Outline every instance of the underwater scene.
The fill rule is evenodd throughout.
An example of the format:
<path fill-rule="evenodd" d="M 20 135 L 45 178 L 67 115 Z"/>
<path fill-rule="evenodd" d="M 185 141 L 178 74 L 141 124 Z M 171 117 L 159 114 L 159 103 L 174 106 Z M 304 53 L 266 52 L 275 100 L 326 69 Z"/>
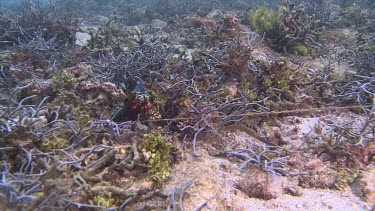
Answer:
<path fill-rule="evenodd" d="M 99 0 L 0 0 L 0 210 L 8 211 L 55 210 L 183 211 L 322 210 L 375 210 L 375 11 L 375 0 Z"/>

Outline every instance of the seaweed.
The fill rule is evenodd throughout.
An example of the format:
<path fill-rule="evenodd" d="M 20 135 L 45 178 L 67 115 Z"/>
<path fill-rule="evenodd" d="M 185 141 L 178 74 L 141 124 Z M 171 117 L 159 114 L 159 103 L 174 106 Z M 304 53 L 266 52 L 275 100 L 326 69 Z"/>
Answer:
<path fill-rule="evenodd" d="M 300 53 L 302 45 L 309 49 L 318 49 L 322 46 L 316 41 L 319 34 L 320 29 L 312 29 L 311 26 L 318 20 L 314 20 L 313 17 L 309 17 L 306 15 L 305 6 L 301 4 L 297 5 L 292 4 L 287 1 L 283 5 L 279 6 L 277 11 L 270 10 L 266 9 L 267 5 L 262 6 L 256 10 L 253 9 L 248 12 L 248 17 L 250 25 L 257 30 L 259 34 L 264 34 L 266 40 L 270 47 L 276 50 L 285 52 L 290 51 L 292 52 L 296 50 L 296 46 L 300 46 Z M 302 51 L 306 53 L 306 50 Z"/>
<path fill-rule="evenodd" d="M 73 85 L 76 81 L 76 79 L 73 74 L 66 71 L 61 71 L 63 72 L 55 72 L 53 76 L 52 77 L 53 90 L 56 92 L 61 91 L 59 90 L 64 89 L 68 90 L 74 87 L 73 86 Z"/>
<path fill-rule="evenodd" d="M 158 187 L 160 187 L 162 182 L 169 176 L 170 172 L 170 166 L 169 162 L 170 158 L 171 143 L 170 143 L 163 138 L 159 132 L 154 134 L 145 134 L 144 139 L 141 145 L 142 148 L 146 150 L 146 153 L 149 153 L 147 162 L 150 169 L 148 171 L 152 180 L 156 182 Z"/>
<path fill-rule="evenodd" d="M 291 52 L 289 53 L 300 55 L 305 56 L 309 54 L 309 50 L 304 44 L 300 43 L 297 43 L 289 47 L 288 52 Z"/>
<path fill-rule="evenodd" d="M 248 12 L 248 16 L 249 22 L 252 27 L 257 30 L 259 34 L 265 34 L 266 38 L 268 38 L 274 40 L 280 40 L 283 36 L 283 32 L 281 28 L 280 28 L 282 21 L 283 15 L 283 11 L 286 10 L 286 7 L 279 7 L 278 11 L 266 10 L 267 5 L 265 5 L 255 10 L 251 10 Z"/>
<path fill-rule="evenodd" d="M 95 196 L 94 198 L 94 202 L 93 204 L 100 207 L 113 207 L 113 205 L 114 201 L 116 200 L 111 197 L 111 193 L 110 192 L 109 196 Z"/>

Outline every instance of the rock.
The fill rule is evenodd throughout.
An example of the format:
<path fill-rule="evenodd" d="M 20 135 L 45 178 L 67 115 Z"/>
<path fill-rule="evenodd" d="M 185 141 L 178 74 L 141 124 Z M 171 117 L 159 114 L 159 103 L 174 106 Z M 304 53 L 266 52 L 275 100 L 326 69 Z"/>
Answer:
<path fill-rule="evenodd" d="M 289 195 L 296 196 L 301 196 L 303 195 L 302 190 L 302 188 L 298 186 L 288 186 L 285 188 L 285 192 L 289 194 Z"/>
<path fill-rule="evenodd" d="M 78 32 L 75 34 L 76 42 L 75 44 L 82 47 L 87 45 L 90 39 L 91 39 L 91 35 L 87 33 Z"/>
<path fill-rule="evenodd" d="M 296 208 L 303 208 L 304 207 L 303 204 L 296 204 Z"/>
<path fill-rule="evenodd" d="M 185 59 L 191 61 L 193 60 L 192 52 L 193 54 L 194 50 L 192 49 L 187 49 L 185 52 L 185 56 L 184 54 L 183 59 Z"/>
<path fill-rule="evenodd" d="M 49 192 L 53 192 L 57 194 L 68 194 L 69 192 L 70 191 L 68 186 L 66 185 L 66 181 L 59 179 L 47 179 L 44 181 L 43 188 L 47 193 Z"/>
<path fill-rule="evenodd" d="M 110 18 L 106 17 L 106 16 L 99 15 L 94 17 L 89 21 L 92 23 L 96 25 L 99 25 L 107 23 L 110 21 Z"/>
<path fill-rule="evenodd" d="M 322 33 L 321 40 L 322 44 L 332 44 L 332 43 L 336 44 L 340 44 L 348 48 L 355 46 L 356 46 L 356 41 L 357 39 L 355 35 L 356 31 L 351 30 L 351 29 L 344 28 L 342 29 L 329 29 Z"/>
<path fill-rule="evenodd" d="M 210 19 L 214 19 L 216 17 L 221 17 L 223 15 L 221 11 L 219 10 L 214 10 L 212 11 L 206 15 L 206 18 Z"/>
<path fill-rule="evenodd" d="M 281 131 L 279 127 L 264 127 L 263 132 L 264 133 L 266 137 L 269 142 L 274 144 L 277 145 L 281 145 L 286 143 L 283 140 Z"/>
<path fill-rule="evenodd" d="M 99 30 L 99 27 L 97 26 L 86 25 L 82 25 L 81 24 L 80 29 L 86 32 L 90 32 L 91 31 L 95 33 Z"/>
<path fill-rule="evenodd" d="M 316 168 L 324 165 L 323 161 L 317 158 L 316 159 L 312 159 L 305 164 L 304 168 L 305 170 L 309 170 L 316 169 Z"/>
<path fill-rule="evenodd" d="M 298 179 L 300 180 L 299 184 L 304 188 L 334 188 L 336 184 L 336 180 L 338 176 L 337 172 L 333 169 L 328 167 L 329 166 L 316 166 L 314 170 L 309 171 L 310 175 L 303 175 Z"/>
<path fill-rule="evenodd" d="M 370 203 L 375 204 L 375 169 L 371 169 L 371 170 L 364 171 L 364 172 L 360 174 L 359 178 L 355 183 L 353 188 L 354 188 L 357 195 L 362 198 L 367 202 Z"/>
<path fill-rule="evenodd" d="M 151 23 L 151 26 L 152 28 L 161 30 L 167 26 L 168 24 L 165 22 L 159 19 L 153 19 Z"/>
<path fill-rule="evenodd" d="M 242 172 L 241 176 L 241 180 L 237 184 L 237 188 L 243 192 L 249 197 L 259 198 L 266 200 L 274 199 L 282 195 L 283 191 L 282 183 L 283 184 L 287 183 L 287 179 L 283 177 L 276 176 L 273 181 L 272 174 L 269 174 L 261 170 L 256 166 L 251 166 L 251 168 L 246 169 Z"/>

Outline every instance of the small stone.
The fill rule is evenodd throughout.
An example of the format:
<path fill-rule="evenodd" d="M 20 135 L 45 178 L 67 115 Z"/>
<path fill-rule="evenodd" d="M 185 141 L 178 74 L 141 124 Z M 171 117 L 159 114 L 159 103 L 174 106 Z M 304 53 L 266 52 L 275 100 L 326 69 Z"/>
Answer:
<path fill-rule="evenodd" d="M 212 11 L 206 15 L 206 18 L 210 19 L 214 19 L 216 17 L 221 17 L 223 15 L 221 11 L 219 10 L 214 10 Z"/>
<path fill-rule="evenodd" d="M 297 187 L 286 187 L 285 190 L 287 193 L 293 196 L 301 196 L 303 195 L 302 191 L 300 187 L 296 186 Z"/>
<path fill-rule="evenodd" d="M 192 61 L 193 59 L 192 53 L 194 53 L 194 50 L 192 49 L 188 49 L 185 51 L 185 55 L 182 57 L 187 60 Z"/>
<path fill-rule="evenodd" d="M 301 204 L 296 204 L 296 208 L 303 208 L 303 205 Z"/>
<path fill-rule="evenodd" d="M 355 204 L 351 202 L 347 202 L 346 205 L 349 206 L 353 207 Z"/>
<path fill-rule="evenodd" d="M 274 199 L 281 195 L 282 195 L 283 191 L 282 184 L 286 182 L 286 178 L 282 177 L 275 177 L 275 181 L 271 182 L 267 179 L 270 176 L 267 173 L 261 170 L 257 166 L 252 166 L 252 168 L 247 168 L 241 172 L 241 178 L 237 184 L 238 189 L 245 193 L 248 197 L 252 197 L 267 200 Z"/>
<path fill-rule="evenodd" d="M 91 39 L 91 35 L 90 35 L 87 33 L 77 32 L 75 35 L 76 40 L 75 44 L 82 47 L 87 45 L 90 39 Z"/>
<path fill-rule="evenodd" d="M 152 28 L 161 30 L 167 26 L 168 24 L 165 22 L 159 19 L 153 19 L 151 23 L 151 26 Z"/>
<path fill-rule="evenodd" d="M 369 170 L 363 171 L 360 175 L 358 180 L 353 184 L 353 186 L 356 191 L 355 191 L 358 196 L 364 198 L 365 201 L 369 203 L 375 204 L 375 181 L 374 177 L 375 173 L 375 169 L 371 169 Z"/>
<path fill-rule="evenodd" d="M 106 23 L 110 21 L 110 18 L 106 17 L 107 16 L 98 15 L 95 19 L 100 23 Z"/>

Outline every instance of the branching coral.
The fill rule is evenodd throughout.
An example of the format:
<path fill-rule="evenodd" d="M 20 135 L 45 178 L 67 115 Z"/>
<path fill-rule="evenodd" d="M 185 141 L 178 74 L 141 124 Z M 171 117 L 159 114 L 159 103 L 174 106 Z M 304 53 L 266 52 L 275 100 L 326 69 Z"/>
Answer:
<path fill-rule="evenodd" d="M 38 1 L 22 1 L 23 5 L 18 7 L 13 14 L 6 10 L 1 10 L 0 20 L 1 30 L 0 35 L 2 42 L 0 42 L 1 45 L 12 45 L 17 46 L 17 53 L 13 57 L 18 58 L 17 62 L 23 63 L 28 59 L 33 66 L 37 68 L 46 68 L 51 65 L 62 67 L 63 65 L 63 56 L 60 52 L 61 49 L 73 45 L 73 35 L 76 31 L 79 23 L 72 16 L 68 11 L 60 10 L 62 5 L 62 1 L 49 2 L 51 4 L 42 4 Z"/>
<path fill-rule="evenodd" d="M 240 149 L 236 150 L 239 152 L 229 152 L 227 156 L 236 156 L 246 160 L 244 164 L 238 169 L 241 170 L 251 163 L 257 164 L 262 170 L 267 172 L 272 173 L 273 177 L 284 174 L 293 175 L 308 175 L 308 173 L 306 172 L 293 173 L 289 173 L 286 167 L 285 159 L 290 157 L 278 157 L 280 153 L 271 147 L 269 147 L 264 144 L 260 145 L 256 145 L 251 143 L 249 148 Z"/>
<path fill-rule="evenodd" d="M 140 80 L 148 83 L 153 77 L 151 73 L 154 71 L 162 70 L 172 55 L 174 48 L 163 45 L 157 40 L 153 42 L 148 41 L 139 46 L 134 46 L 126 50 L 118 52 L 107 52 L 99 54 L 99 57 L 92 57 L 88 59 L 90 63 L 94 68 L 95 72 L 101 80 L 109 81 L 117 85 L 122 85 L 125 89 L 130 90 L 136 87 L 136 82 Z"/>

